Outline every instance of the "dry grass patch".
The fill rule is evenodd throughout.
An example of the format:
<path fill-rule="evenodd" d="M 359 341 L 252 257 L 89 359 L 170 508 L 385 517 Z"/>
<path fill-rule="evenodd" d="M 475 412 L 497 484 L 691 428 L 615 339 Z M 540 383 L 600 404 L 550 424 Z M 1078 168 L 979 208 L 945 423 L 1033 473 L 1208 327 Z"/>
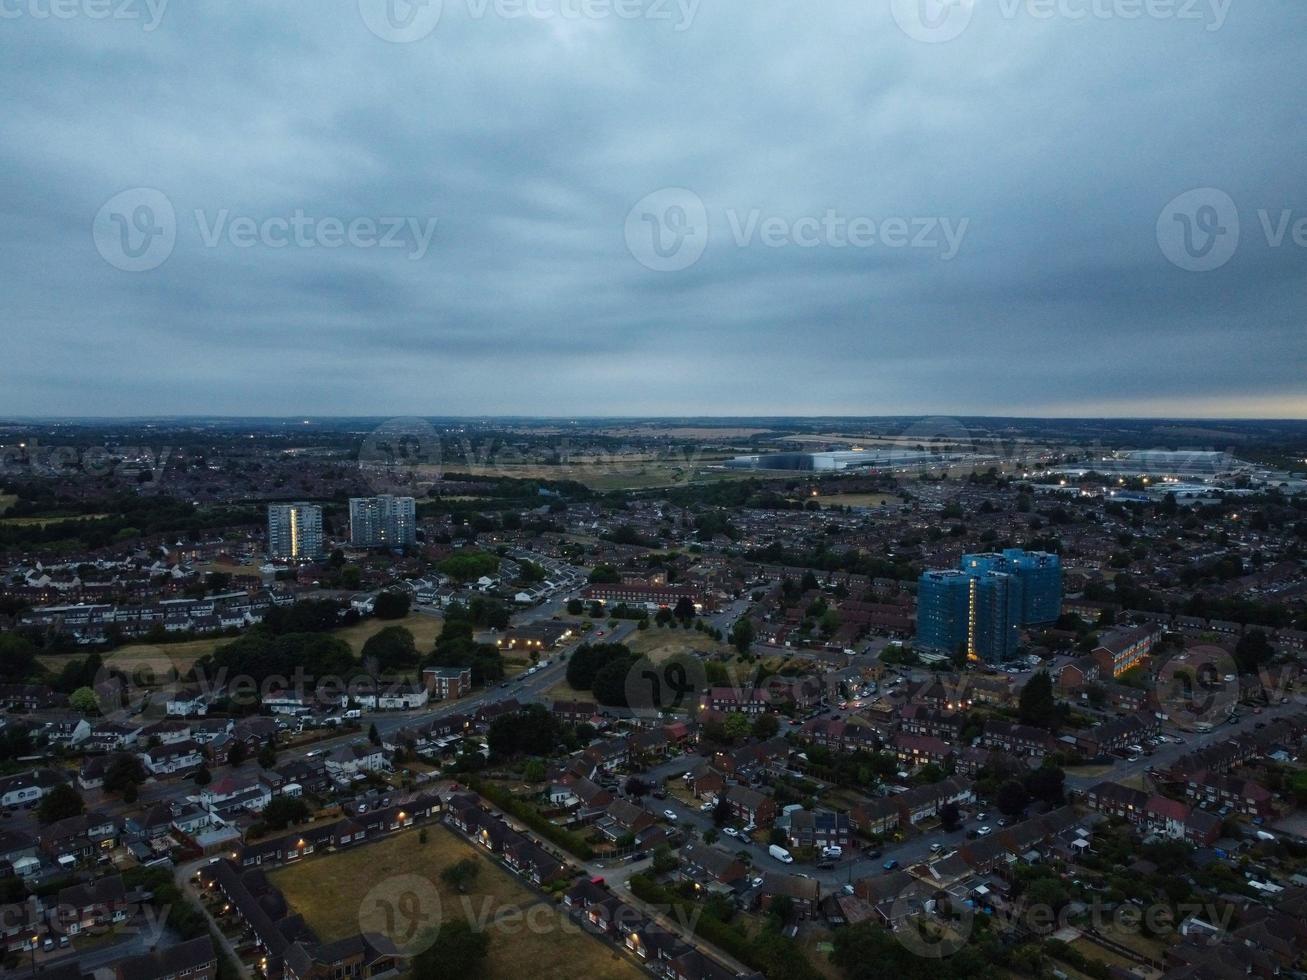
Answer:
<path fill-rule="evenodd" d="M 428 879 L 439 894 L 442 919 L 460 915 L 484 926 L 491 937 L 488 974 L 496 978 L 548 977 L 595 977 L 610 980 L 634 980 L 642 975 L 634 965 L 594 938 L 563 927 L 556 903 L 530 890 L 486 854 L 441 826 L 428 826 L 428 843 L 419 844 L 417 831 L 335 854 L 315 857 L 303 863 L 271 872 L 270 877 L 294 911 L 302 915 L 325 942 L 381 927 L 384 913 L 379 907 L 367 908 L 364 901 L 375 886 L 400 875 L 415 875 Z M 477 862 L 481 871 L 463 895 L 440 879 L 440 871 L 468 857 Z"/>
<path fill-rule="evenodd" d="M 717 642 L 708 635 L 697 630 L 671 629 L 652 627 L 647 630 L 634 632 L 626 641 L 626 645 L 635 653 L 647 656 L 657 664 L 676 655 L 689 653 L 704 655 L 733 655 L 733 649 L 728 644 Z"/>

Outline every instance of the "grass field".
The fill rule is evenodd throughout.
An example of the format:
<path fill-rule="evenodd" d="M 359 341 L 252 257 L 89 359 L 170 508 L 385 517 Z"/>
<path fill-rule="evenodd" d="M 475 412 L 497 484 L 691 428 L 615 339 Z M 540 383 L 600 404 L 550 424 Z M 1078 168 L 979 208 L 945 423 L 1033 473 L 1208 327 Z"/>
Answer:
<path fill-rule="evenodd" d="M 112 652 L 105 660 L 106 664 L 123 666 L 146 663 L 155 666 L 170 664 L 182 673 L 190 670 L 198 660 L 212 653 L 216 647 L 231 642 L 232 637 L 207 637 L 202 639 L 169 644 L 156 645 L 139 643 L 126 645 Z M 442 621 L 431 616 L 411 614 L 401 621 L 368 618 L 355 625 L 338 630 L 335 635 L 349 643 L 357 656 L 360 652 L 366 640 L 388 626 L 402 625 L 413 633 L 417 649 L 424 654 L 430 651 L 440 633 Z M 84 654 L 62 654 L 37 658 L 45 667 L 58 671 L 70 660 L 83 658 Z"/>
<path fill-rule="evenodd" d="M 37 526 L 43 527 L 63 523 L 78 521 L 90 521 L 103 519 L 109 516 L 105 514 L 88 514 L 84 515 L 53 517 L 41 517 L 37 516 L 13 518 L 0 518 L 0 525 L 5 525 L 18 527 Z"/>
<path fill-rule="evenodd" d="M 487 856 L 443 827 L 428 827 L 429 842 L 419 845 L 417 832 L 410 832 L 349 851 L 310 859 L 302 864 L 272 872 L 269 876 L 291 905 L 327 942 L 363 932 L 384 930 L 384 907 L 376 903 L 378 885 L 385 897 L 387 881 L 409 875 L 427 879 L 438 893 L 442 920 L 458 916 L 468 917 L 475 923 L 485 923 L 491 938 L 488 975 L 504 979 L 593 977 L 605 980 L 636 980 L 642 973 L 624 957 L 617 956 L 597 939 L 558 926 L 560 913 L 553 901 L 535 894 Z M 467 857 L 477 862 L 481 871 L 463 895 L 440 880 L 440 871 Z M 528 927 L 512 910 L 531 911 Z M 513 918 L 501 920 L 506 911 Z"/>
<path fill-rule="evenodd" d="M 4 513 L 18 501 L 18 496 L 10 494 L 0 494 L 0 514 Z"/>
<path fill-rule="evenodd" d="M 647 630 L 634 632 L 627 642 L 627 646 L 635 653 L 649 656 L 657 664 L 675 655 L 686 653 L 715 654 L 720 653 L 733 654 L 733 649 L 727 644 L 717 642 L 706 634 L 695 630 L 651 628 Z"/>

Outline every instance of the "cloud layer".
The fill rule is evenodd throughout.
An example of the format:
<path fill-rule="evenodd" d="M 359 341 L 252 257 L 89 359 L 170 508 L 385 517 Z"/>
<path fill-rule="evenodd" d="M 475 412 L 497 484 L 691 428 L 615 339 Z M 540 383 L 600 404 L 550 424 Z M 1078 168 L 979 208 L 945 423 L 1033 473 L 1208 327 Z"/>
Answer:
<path fill-rule="evenodd" d="M 0 165 L 0 320 L 5 346 L 0 412 L 19 414 L 1067 414 L 1307 415 L 1307 240 L 1294 241 L 1307 209 L 1307 118 L 1301 68 L 1307 9 L 1293 0 L 828 0 L 819 3 L 670 0 L 389 0 L 267 0 L 252 6 L 201 0 L 0 0 Z M 1212 264 L 1210 271 L 1186 271 L 1180 247 Z M 1198 187 L 1207 195 L 1168 211 L 1169 202 Z"/>

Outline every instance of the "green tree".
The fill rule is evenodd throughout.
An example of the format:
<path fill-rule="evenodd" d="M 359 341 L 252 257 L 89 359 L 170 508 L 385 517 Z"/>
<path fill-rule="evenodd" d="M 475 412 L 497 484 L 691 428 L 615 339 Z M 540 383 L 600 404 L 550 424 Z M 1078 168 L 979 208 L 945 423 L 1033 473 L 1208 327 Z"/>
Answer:
<path fill-rule="evenodd" d="M 380 593 L 376 598 L 373 613 L 379 619 L 387 620 L 402 619 L 408 615 L 411 605 L 411 597 L 406 593 L 389 590 Z"/>
<path fill-rule="evenodd" d="M 1021 722 L 1051 731 L 1055 727 L 1057 718 L 1057 706 L 1054 698 L 1051 678 L 1046 671 L 1039 671 L 1033 675 L 1021 690 L 1018 709 Z"/>
<path fill-rule="evenodd" d="M 89 687 L 80 687 L 71 694 L 69 698 L 70 707 L 79 713 L 85 715 L 95 715 L 99 713 L 99 703 L 95 692 Z"/>
<path fill-rule="evenodd" d="M 724 727 L 727 737 L 733 740 L 739 740 L 747 737 L 751 730 L 751 724 L 748 716 L 737 712 L 732 712 L 725 717 Z"/>
<path fill-rule="evenodd" d="M 369 637 L 362 647 L 361 656 L 364 660 L 375 659 L 379 671 L 385 673 L 397 671 L 416 666 L 419 661 L 419 655 L 412 632 L 403 626 L 389 626 Z"/>
<path fill-rule="evenodd" d="M 540 759 L 531 759 L 525 764 L 523 776 L 525 781 L 535 783 L 542 782 L 546 776 L 546 766 L 544 760 Z"/>
<path fill-rule="evenodd" d="M 129 788 L 134 788 L 145 781 L 147 775 L 139 758 L 133 755 L 124 754 L 114 758 L 105 771 L 103 786 L 107 792 L 125 794 Z"/>
<path fill-rule="evenodd" d="M 43 826 L 82 814 L 85 809 L 82 798 L 71 784 L 65 783 L 57 786 L 43 796 L 38 809 L 38 820 Z"/>
<path fill-rule="evenodd" d="M 1009 817 L 1019 815 L 1030 804 L 1030 797 L 1022 783 L 1016 780 L 1011 780 L 1001 785 L 994 799 L 1000 811 Z"/>
<path fill-rule="evenodd" d="M 465 858 L 443 869 L 440 874 L 441 880 L 459 892 L 464 893 L 480 874 L 481 866 L 478 860 L 471 858 Z"/>
<path fill-rule="evenodd" d="M 311 811 L 306 802 L 301 798 L 278 795 L 261 812 L 261 819 L 268 828 L 274 830 L 282 830 L 292 824 L 298 824 L 307 821 L 311 815 Z"/>
<path fill-rule="evenodd" d="M 479 980 L 486 976 L 486 959 L 490 944 L 489 935 L 478 930 L 463 917 L 453 917 L 443 922 L 434 941 L 429 948 L 412 959 L 412 976 L 417 980 Z"/>
<path fill-rule="evenodd" d="M 1259 629 L 1249 629 L 1237 642 L 1234 655 L 1241 673 L 1255 673 L 1274 657 L 1275 652 L 1263 630 Z"/>
<path fill-rule="evenodd" d="M 741 617 L 733 626 L 731 632 L 731 643 L 741 655 L 749 653 L 751 645 L 755 638 L 755 629 L 751 620 L 746 617 Z"/>
<path fill-rule="evenodd" d="M 754 737 L 765 740 L 775 737 L 779 732 L 780 724 L 776 716 L 770 713 L 764 713 L 755 718 L 752 725 L 752 733 Z"/>

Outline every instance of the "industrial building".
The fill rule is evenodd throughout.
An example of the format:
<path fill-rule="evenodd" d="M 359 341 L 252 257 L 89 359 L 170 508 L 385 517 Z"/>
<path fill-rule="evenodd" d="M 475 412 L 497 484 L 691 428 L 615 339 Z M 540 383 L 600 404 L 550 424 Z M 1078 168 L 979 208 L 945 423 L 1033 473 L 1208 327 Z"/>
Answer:
<path fill-rule="evenodd" d="M 921 465 L 945 462 L 954 457 L 939 453 L 896 448 L 894 449 L 848 450 L 809 453 L 797 452 L 738 456 L 724 463 L 725 468 L 819 472 L 835 472 L 864 469 L 887 468 Z"/>

